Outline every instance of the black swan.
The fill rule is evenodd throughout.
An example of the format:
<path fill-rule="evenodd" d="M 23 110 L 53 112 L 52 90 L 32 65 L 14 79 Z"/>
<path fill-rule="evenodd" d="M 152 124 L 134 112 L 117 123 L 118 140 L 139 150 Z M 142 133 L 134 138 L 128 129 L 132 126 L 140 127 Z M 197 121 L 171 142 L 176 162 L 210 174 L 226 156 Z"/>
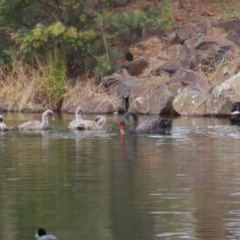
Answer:
<path fill-rule="evenodd" d="M 9 129 L 3 121 L 4 119 L 2 115 L 0 115 L 0 131 L 8 131 Z"/>
<path fill-rule="evenodd" d="M 70 122 L 68 127 L 69 129 L 86 130 L 97 130 L 101 129 L 106 121 L 106 120 L 105 116 L 100 115 L 96 117 L 95 117 L 94 121 L 90 120 L 83 120 L 84 112 L 82 108 L 80 107 L 79 106 L 76 110 L 75 114 L 75 118 L 74 120 Z"/>
<path fill-rule="evenodd" d="M 240 126 L 240 102 L 235 102 L 232 106 L 231 113 L 231 117 L 229 119 L 232 124 L 239 124 Z"/>
<path fill-rule="evenodd" d="M 42 115 L 42 122 L 41 122 L 37 120 L 29 121 L 20 125 L 18 128 L 21 130 L 47 130 L 49 128 L 48 117 L 51 117 L 53 121 L 54 119 L 54 114 L 52 110 L 46 110 Z"/>
<path fill-rule="evenodd" d="M 47 232 L 43 229 L 41 228 L 37 230 L 35 237 L 39 240 L 57 240 L 57 238 L 53 235 L 45 233 Z"/>
<path fill-rule="evenodd" d="M 124 129 L 127 122 L 128 122 L 129 116 L 132 116 L 133 118 L 133 123 L 130 128 L 129 132 L 132 133 L 152 134 L 169 134 L 172 128 L 172 122 L 170 119 L 160 118 L 152 120 L 147 120 L 143 122 L 138 125 L 138 117 L 136 113 L 131 111 L 126 113 L 125 113 L 121 120 L 119 125 L 120 133 L 124 133 Z"/>

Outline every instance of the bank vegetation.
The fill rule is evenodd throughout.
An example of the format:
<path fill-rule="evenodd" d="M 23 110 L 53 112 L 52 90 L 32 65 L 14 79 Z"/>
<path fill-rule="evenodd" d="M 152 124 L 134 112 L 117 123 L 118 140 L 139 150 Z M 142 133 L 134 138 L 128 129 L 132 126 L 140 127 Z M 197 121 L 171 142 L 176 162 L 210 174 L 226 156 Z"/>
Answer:
<path fill-rule="evenodd" d="M 153 0 L 118 1 L 112 0 L 93 1 L 87 0 L 30 0 L 18 0 L 14 1 L 0 1 L 0 20 L 1 24 L 0 31 L 0 101 L 6 110 L 23 111 L 27 110 L 38 111 L 46 108 L 59 109 L 64 95 L 74 92 L 73 88 L 81 81 L 89 81 L 78 93 L 76 98 L 86 97 L 86 92 L 95 92 L 101 100 L 102 91 L 98 91 L 98 86 L 101 82 L 103 77 L 116 71 L 121 65 L 120 61 L 128 51 L 128 46 L 136 42 L 141 38 L 144 28 L 150 28 L 164 30 L 172 28 L 174 24 L 171 8 L 172 1 L 168 0 L 159 1 Z"/>

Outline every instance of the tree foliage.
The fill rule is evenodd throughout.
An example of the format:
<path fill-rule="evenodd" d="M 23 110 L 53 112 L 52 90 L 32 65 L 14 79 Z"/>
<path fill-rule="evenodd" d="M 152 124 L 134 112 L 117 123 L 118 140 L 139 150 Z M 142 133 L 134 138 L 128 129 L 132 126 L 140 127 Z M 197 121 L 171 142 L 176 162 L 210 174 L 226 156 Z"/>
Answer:
<path fill-rule="evenodd" d="M 146 27 L 165 28 L 171 24 L 170 0 L 163 0 L 156 8 L 152 3 L 157 1 L 147 1 L 143 8 L 123 12 L 117 10 L 118 0 L 103 0 L 101 1 L 91 0 L 0 0 L 0 57 L 5 57 L 10 54 L 17 54 L 19 50 L 27 56 L 33 52 L 44 56 L 49 52 L 59 53 L 61 57 L 63 51 L 68 68 L 68 72 L 72 73 L 76 70 L 87 71 L 92 71 L 98 76 L 104 76 L 117 68 L 117 59 L 120 55 L 118 47 L 123 39 L 128 37 L 133 29 L 142 29 Z M 143 0 L 133 1 L 143 3 Z"/>

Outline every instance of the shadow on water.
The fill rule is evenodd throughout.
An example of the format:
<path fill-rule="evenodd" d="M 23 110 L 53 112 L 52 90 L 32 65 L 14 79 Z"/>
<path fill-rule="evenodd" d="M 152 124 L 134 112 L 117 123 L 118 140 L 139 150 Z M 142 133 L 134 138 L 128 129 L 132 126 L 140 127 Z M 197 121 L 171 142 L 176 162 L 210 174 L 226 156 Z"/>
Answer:
<path fill-rule="evenodd" d="M 68 130 L 67 126 L 73 115 L 58 116 L 55 122 L 50 122 L 51 127 L 49 131 L 27 132 L 15 130 L 0 134 L 0 239 L 32 239 L 37 228 L 42 227 L 57 236 L 59 240 L 64 239 L 102 240 L 163 239 L 236 239 L 240 237 L 239 225 L 240 203 L 240 163 L 239 158 L 240 150 L 239 146 L 240 126 L 231 126 L 228 119 L 204 118 L 178 118 L 173 120 L 174 125 L 171 135 L 118 135 L 118 123 L 121 116 L 108 116 L 106 128 L 97 132 L 89 131 L 81 132 Z M 26 120 L 39 119 L 39 115 L 6 114 L 5 119 L 9 126 L 17 126 Z M 140 121 L 147 118 L 140 116 Z"/>
<path fill-rule="evenodd" d="M 152 229 L 154 222 L 150 218 L 146 217 L 146 212 L 141 209 L 141 202 L 145 195 L 139 194 L 138 187 L 137 177 L 135 171 L 136 166 L 139 164 L 138 159 L 138 147 L 139 136 L 135 135 L 119 135 L 119 147 L 116 160 L 117 164 L 112 165 L 111 173 L 110 178 L 110 214 L 112 222 L 111 227 L 113 234 L 115 239 L 152 239 L 153 233 L 147 230 Z"/>

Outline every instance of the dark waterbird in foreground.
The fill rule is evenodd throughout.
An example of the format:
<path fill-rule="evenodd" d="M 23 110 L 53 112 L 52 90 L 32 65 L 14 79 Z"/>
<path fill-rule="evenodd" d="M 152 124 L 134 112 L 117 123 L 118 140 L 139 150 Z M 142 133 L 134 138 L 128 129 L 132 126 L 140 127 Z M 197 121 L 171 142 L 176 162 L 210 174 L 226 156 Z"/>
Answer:
<path fill-rule="evenodd" d="M 129 130 L 130 133 L 151 134 L 169 134 L 172 128 L 172 121 L 169 119 L 159 117 L 158 119 L 148 120 L 147 120 L 143 122 L 138 125 L 138 117 L 136 113 L 131 111 L 126 113 L 125 113 L 120 122 L 119 127 L 120 133 L 124 133 L 125 126 L 127 123 L 129 119 L 129 116 L 132 116 L 133 120 L 133 122 Z"/>
<path fill-rule="evenodd" d="M 2 115 L 0 115 L 0 131 L 8 131 L 9 129 L 3 121 L 4 119 Z"/>
<path fill-rule="evenodd" d="M 235 102 L 232 106 L 231 113 L 231 117 L 229 119 L 232 124 L 235 124 L 240 125 L 240 102 Z"/>
<path fill-rule="evenodd" d="M 41 228 L 37 230 L 35 237 L 39 240 L 57 240 L 57 238 L 53 235 L 45 233 L 47 232 L 43 229 Z"/>

